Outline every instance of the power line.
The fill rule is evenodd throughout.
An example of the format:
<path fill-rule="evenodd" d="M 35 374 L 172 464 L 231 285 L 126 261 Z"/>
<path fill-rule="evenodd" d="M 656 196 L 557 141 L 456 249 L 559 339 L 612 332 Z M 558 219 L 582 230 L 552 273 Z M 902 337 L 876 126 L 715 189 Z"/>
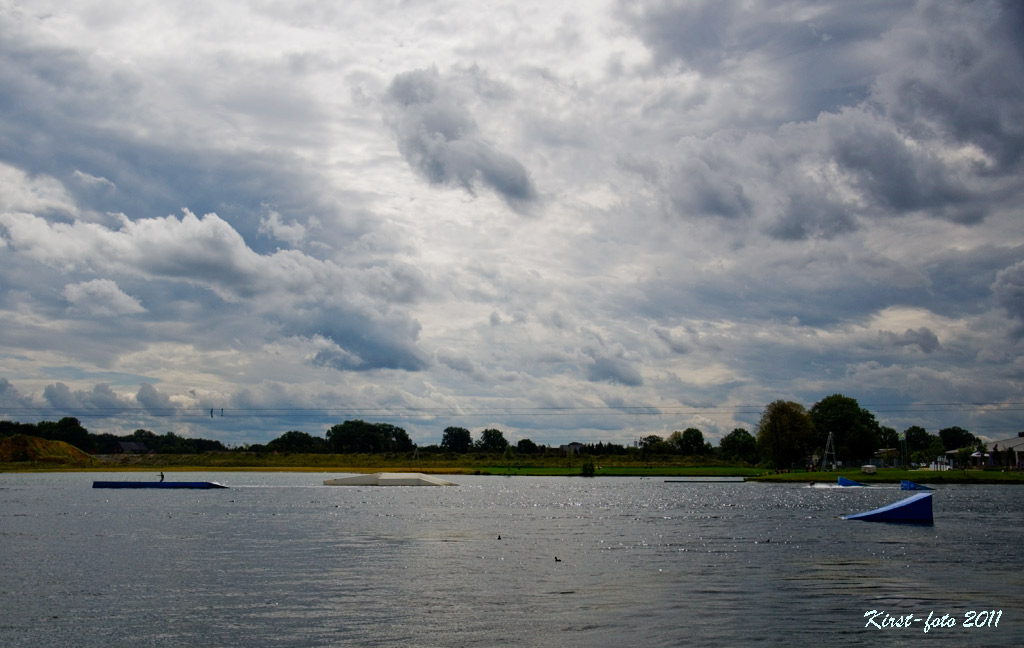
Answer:
<path fill-rule="evenodd" d="M 242 415 L 272 417 L 367 416 L 447 416 L 451 417 L 495 415 L 538 416 L 577 416 L 591 414 L 626 416 L 658 416 L 709 413 L 728 414 L 755 414 L 764 411 L 763 405 L 703 406 L 669 405 L 522 406 L 495 406 L 469 407 L 308 407 L 227 407 L 223 408 L 193 407 L 171 408 L 59 406 L 38 406 L 0 407 L 0 413 L 42 415 L 74 412 L 76 416 L 93 417 L 128 415 L 168 416 L 217 416 Z M 969 403 L 951 403 L 871 404 L 861 405 L 862 409 L 886 414 L 964 411 L 980 413 L 996 413 L 1024 411 L 1024 403 L 975 402 Z"/>

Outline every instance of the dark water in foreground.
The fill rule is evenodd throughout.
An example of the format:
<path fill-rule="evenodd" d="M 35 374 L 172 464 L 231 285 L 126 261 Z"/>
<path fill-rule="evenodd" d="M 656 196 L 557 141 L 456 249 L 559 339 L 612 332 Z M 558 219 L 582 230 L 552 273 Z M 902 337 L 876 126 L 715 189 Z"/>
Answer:
<path fill-rule="evenodd" d="M 666 483 L 664 479 L 600 478 L 456 477 L 459 487 L 324 487 L 321 481 L 338 474 L 174 473 L 174 480 L 216 480 L 232 488 L 212 491 L 93 490 L 93 479 L 155 479 L 155 475 L 99 474 L 0 474 L 0 646 L 161 647 L 407 646 L 948 645 L 1019 646 L 1024 640 L 1024 488 L 1011 486 L 946 486 L 934 492 L 935 525 L 925 527 L 846 521 L 837 517 L 883 505 L 909 495 L 894 488 L 844 489 L 746 483 Z M 906 628 L 865 628 L 869 609 L 921 618 Z M 968 611 L 1001 610 L 998 627 L 963 628 Z M 929 613 L 956 617 L 956 626 L 923 631 Z"/>

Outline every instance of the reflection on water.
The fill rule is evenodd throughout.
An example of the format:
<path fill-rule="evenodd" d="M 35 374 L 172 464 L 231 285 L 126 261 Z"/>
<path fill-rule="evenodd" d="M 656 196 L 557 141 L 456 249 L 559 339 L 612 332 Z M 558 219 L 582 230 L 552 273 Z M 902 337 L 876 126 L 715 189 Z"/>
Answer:
<path fill-rule="evenodd" d="M 219 480 L 232 488 L 218 491 L 92 490 L 92 479 L 118 478 L 94 474 L 0 475 L 0 540 L 2 544 L 0 646 L 432 646 L 809 645 L 919 644 L 924 636 L 921 622 L 909 628 L 866 629 L 864 613 L 875 608 L 898 614 L 951 614 L 963 619 L 967 610 L 1003 609 L 999 628 L 940 628 L 927 634 L 928 645 L 1019 645 L 1023 637 L 1024 581 L 1018 562 L 1024 501 L 1019 487 L 942 487 L 934 493 L 935 525 L 909 526 L 841 520 L 840 515 L 871 509 L 904 497 L 897 488 L 828 489 L 747 483 L 670 483 L 663 479 L 458 477 L 458 488 L 324 487 L 325 474 L 195 474 L 180 479 Z"/>

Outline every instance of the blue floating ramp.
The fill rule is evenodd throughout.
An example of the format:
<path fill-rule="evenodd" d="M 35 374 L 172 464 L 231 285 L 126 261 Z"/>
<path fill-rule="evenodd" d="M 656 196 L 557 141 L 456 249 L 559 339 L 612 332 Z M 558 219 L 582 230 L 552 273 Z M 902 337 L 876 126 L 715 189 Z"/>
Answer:
<path fill-rule="evenodd" d="M 854 486 L 866 486 L 866 484 L 852 480 L 846 478 L 842 476 L 839 476 L 837 481 L 839 486 L 849 487 Z"/>
<path fill-rule="evenodd" d="M 138 489 L 142 488 L 153 489 L 217 489 L 228 488 L 227 486 L 214 482 L 151 482 L 129 481 L 93 481 L 93 488 L 132 489 Z"/>
<path fill-rule="evenodd" d="M 913 491 L 918 490 L 933 490 L 932 488 L 927 486 L 921 485 L 911 481 L 907 480 L 901 480 L 901 490 Z"/>
<path fill-rule="evenodd" d="M 866 512 L 843 516 L 846 520 L 855 520 L 925 524 L 933 523 L 932 498 L 932 493 L 919 493 L 894 503 Z"/>

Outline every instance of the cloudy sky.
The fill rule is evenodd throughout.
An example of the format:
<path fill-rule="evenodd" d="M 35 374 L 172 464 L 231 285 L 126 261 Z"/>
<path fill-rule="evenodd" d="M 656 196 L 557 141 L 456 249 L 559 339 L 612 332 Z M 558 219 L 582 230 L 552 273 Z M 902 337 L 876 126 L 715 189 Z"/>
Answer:
<path fill-rule="evenodd" d="M 317 435 L 349 417 L 400 424 L 420 444 L 438 443 L 446 426 L 499 427 L 509 440 L 621 442 L 696 426 L 713 442 L 737 426 L 753 430 L 766 403 L 782 398 L 810 405 L 833 392 L 852 396 L 892 428 L 961 426 L 993 440 L 1015 435 L 1024 425 L 1024 12 L 1019 2 L 791 1 L 344 2 L 254 0 L 221 2 L 0 0 L 0 418 L 33 422 L 77 415 L 92 432 L 168 431 L 238 444 L 265 442 L 293 428 Z"/>

